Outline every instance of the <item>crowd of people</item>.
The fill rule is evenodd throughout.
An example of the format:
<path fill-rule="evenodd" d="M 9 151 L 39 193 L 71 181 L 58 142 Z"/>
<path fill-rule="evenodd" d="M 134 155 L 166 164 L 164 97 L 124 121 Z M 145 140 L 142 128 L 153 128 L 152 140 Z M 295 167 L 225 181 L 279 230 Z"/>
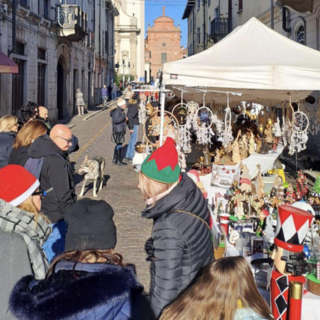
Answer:
<path fill-rule="evenodd" d="M 48 320 L 67 319 L 117 319 L 164 320 L 185 319 L 209 320 L 272 319 L 269 307 L 257 290 L 249 265 L 243 257 L 223 258 L 215 261 L 210 227 L 212 223 L 203 194 L 191 178 L 180 170 L 174 137 L 168 136 L 163 145 L 149 155 L 143 162 L 139 176 L 139 187 L 146 206 L 141 217 L 153 220 L 152 232 L 145 246 L 147 260 L 150 261 L 151 292 L 145 293 L 135 274 L 135 267 L 120 254 L 114 250 L 117 242 L 117 231 L 113 220 L 114 212 L 112 207 L 103 200 L 77 199 L 69 155 L 79 149 L 77 139 L 68 127 L 60 124 L 51 127 L 48 121 L 48 110 L 28 101 L 15 116 L 9 115 L 0 118 L 0 250 L 2 259 L 0 265 L 0 319 Z M 111 113 L 113 129 L 111 139 L 115 144 L 113 163 L 124 166 L 132 160 L 139 127 L 138 114 L 138 98 L 129 86 L 123 98 L 117 99 L 117 106 Z M 131 134 L 124 160 L 122 151 L 127 125 Z"/>

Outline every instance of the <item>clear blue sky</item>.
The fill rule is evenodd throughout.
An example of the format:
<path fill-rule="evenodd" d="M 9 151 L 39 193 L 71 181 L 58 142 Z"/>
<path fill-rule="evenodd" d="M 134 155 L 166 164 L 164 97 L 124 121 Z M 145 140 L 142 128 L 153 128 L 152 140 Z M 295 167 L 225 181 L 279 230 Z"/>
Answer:
<path fill-rule="evenodd" d="M 180 27 L 182 32 L 181 36 L 181 40 L 180 44 L 187 48 L 187 19 L 182 20 L 182 16 L 184 11 L 187 0 L 145 0 L 145 27 L 147 31 L 148 23 L 152 26 L 155 19 L 162 15 L 162 7 L 165 6 L 165 14 L 174 20 L 176 27 L 180 22 Z"/>

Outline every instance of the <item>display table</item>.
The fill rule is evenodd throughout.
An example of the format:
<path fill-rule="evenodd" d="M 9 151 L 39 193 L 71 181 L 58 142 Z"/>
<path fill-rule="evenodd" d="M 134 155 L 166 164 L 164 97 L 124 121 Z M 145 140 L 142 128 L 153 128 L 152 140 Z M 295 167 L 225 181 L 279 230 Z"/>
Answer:
<path fill-rule="evenodd" d="M 278 145 L 277 150 L 275 151 L 271 151 L 270 150 L 268 154 L 254 154 L 250 155 L 247 159 L 242 160 L 242 164 L 247 166 L 251 179 L 255 178 L 258 173 L 258 169 L 257 167 L 258 163 L 261 166 L 260 171 L 262 174 L 267 172 L 270 170 L 272 170 L 275 162 L 282 153 L 284 149 L 284 145 Z"/>

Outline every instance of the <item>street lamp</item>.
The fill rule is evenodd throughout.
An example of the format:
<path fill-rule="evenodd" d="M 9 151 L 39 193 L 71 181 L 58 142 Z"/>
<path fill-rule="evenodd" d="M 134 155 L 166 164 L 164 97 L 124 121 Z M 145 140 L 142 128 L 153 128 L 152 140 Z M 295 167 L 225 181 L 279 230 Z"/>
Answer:
<path fill-rule="evenodd" d="M 125 59 L 123 59 L 122 62 L 123 71 L 122 84 L 124 87 L 125 78 L 124 73 L 125 63 Z"/>

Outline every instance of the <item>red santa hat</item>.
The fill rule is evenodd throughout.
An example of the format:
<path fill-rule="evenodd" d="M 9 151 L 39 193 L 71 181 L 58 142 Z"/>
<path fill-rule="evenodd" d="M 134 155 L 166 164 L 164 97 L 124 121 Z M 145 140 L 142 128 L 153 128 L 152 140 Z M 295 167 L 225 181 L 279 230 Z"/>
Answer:
<path fill-rule="evenodd" d="M 289 251 L 294 252 L 299 252 L 303 251 L 303 242 L 307 234 L 313 220 L 313 216 L 310 212 L 299 209 L 290 205 L 280 205 L 278 212 L 278 219 L 276 232 L 276 236 L 274 242 L 277 246 Z"/>
<path fill-rule="evenodd" d="M 0 198 L 9 203 L 13 206 L 17 206 L 24 202 L 28 197 L 32 195 L 34 191 L 38 188 L 40 184 L 38 180 L 28 171 L 24 167 L 17 165 L 8 165 L 1 169 L 0 170 Z"/>

